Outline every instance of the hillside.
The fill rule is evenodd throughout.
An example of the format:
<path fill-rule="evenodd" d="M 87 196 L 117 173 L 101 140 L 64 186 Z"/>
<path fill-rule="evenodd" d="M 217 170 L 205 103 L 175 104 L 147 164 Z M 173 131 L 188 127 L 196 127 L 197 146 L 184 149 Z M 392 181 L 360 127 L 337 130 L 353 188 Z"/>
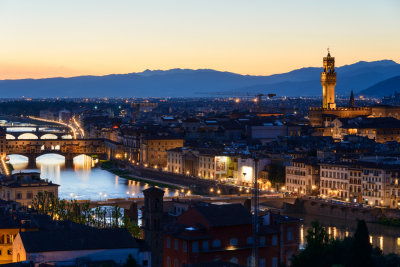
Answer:
<path fill-rule="evenodd" d="M 299 69 L 286 73 L 264 76 L 241 75 L 233 73 L 205 69 L 193 70 L 189 69 L 153 70 L 148 70 L 139 73 L 119 74 L 100 76 L 83 76 L 68 78 L 31 79 L 13 80 L 0 80 L 0 89 L 1 97 L 5 98 L 20 97 L 24 96 L 33 98 L 38 97 L 190 97 L 213 96 L 220 94 L 227 95 L 253 94 L 259 92 L 268 92 L 275 93 L 279 96 L 312 96 L 321 95 L 320 74 L 322 68 L 310 67 Z M 390 60 L 367 62 L 362 61 L 357 63 L 336 68 L 338 74 L 337 93 L 347 95 L 353 90 L 359 92 L 377 83 L 400 74 L 400 64 Z"/>
<path fill-rule="evenodd" d="M 400 76 L 396 76 L 391 78 L 390 78 L 383 81 L 379 82 L 368 88 L 359 92 L 359 95 L 377 97 L 389 96 L 394 94 L 396 92 L 400 93 Z"/>

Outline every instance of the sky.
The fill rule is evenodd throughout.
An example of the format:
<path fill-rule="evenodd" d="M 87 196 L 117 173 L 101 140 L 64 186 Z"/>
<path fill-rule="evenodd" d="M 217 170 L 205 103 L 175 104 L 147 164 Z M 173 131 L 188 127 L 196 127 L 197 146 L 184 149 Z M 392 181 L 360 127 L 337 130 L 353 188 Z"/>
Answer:
<path fill-rule="evenodd" d="M 267 75 L 286 72 L 297 68 L 321 65 L 328 46 L 338 66 L 349 64 L 362 60 L 367 61 L 390 59 L 400 63 L 400 0 L 326 0 L 228 0 L 141 0 L 0 0 L 0 79 L 40 78 L 139 72 L 149 69 L 159 69 L 164 70 L 174 68 L 209 69 L 254 75 Z"/>

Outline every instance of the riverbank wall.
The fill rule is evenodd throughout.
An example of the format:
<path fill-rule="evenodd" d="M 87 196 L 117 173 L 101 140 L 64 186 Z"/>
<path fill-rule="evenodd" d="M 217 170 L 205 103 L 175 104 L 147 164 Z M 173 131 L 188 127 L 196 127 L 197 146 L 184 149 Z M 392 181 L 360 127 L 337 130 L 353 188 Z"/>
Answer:
<path fill-rule="evenodd" d="M 304 199 L 297 198 L 293 203 L 289 203 L 285 202 L 283 206 L 283 210 L 288 213 L 300 213 L 321 216 L 333 217 L 337 218 L 354 220 L 356 219 L 363 220 L 374 223 L 380 222 L 382 218 L 400 219 L 400 210 L 394 209 L 382 208 L 360 207 L 336 203 L 332 203 L 324 200 Z"/>
<path fill-rule="evenodd" d="M 194 194 L 215 196 L 222 195 L 242 194 L 243 192 L 239 191 L 239 187 L 233 185 L 225 184 L 221 184 L 214 180 L 208 180 L 186 175 L 183 175 L 174 173 L 164 172 L 160 170 L 141 167 L 142 166 L 132 166 L 123 162 L 115 161 L 114 163 L 116 167 L 123 169 L 127 171 L 134 177 L 131 178 L 135 179 L 134 176 L 140 177 L 137 179 L 146 182 L 146 179 L 150 181 L 157 182 L 161 184 L 167 185 L 169 184 L 180 187 L 190 189 Z M 106 168 L 110 171 L 113 170 Z"/>

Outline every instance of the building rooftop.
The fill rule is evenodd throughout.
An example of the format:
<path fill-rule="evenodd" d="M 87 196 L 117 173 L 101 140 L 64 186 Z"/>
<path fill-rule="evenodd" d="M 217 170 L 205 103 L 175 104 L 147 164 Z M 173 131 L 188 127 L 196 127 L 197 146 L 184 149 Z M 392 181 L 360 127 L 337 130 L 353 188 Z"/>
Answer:
<path fill-rule="evenodd" d="M 250 224 L 252 221 L 252 217 L 250 211 L 240 204 L 217 205 L 209 204 L 210 205 L 197 206 L 193 208 L 200 213 L 207 221 L 211 227 L 228 226 L 237 225 Z"/>
<path fill-rule="evenodd" d="M 124 229 L 98 229 L 93 228 L 89 229 L 76 229 L 72 230 L 68 229 L 64 230 L 44 231 L 36 231 L 20 232 L 20 234 L 25 250 L 30 253 L 52 251 L 64 251 L 87 250 L 112 249 L 131 248 L 140 248 L 141 243 L 131 236 L 128 230 Z"/>

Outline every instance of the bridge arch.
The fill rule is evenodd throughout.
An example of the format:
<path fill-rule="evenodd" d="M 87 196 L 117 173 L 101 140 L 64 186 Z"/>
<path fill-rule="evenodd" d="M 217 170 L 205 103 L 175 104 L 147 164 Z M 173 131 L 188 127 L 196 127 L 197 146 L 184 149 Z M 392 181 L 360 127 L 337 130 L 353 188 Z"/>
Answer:
<path fill-rule="evenodd" d="M 6 135 L 6 139 L 10 140 L 14 140 L 17 138 L 15 136 L 8 133 Z"/>
<path fill-rule="evenodd" d="M 61 156 L 65 161 L 65 155 L 63 155 L 63 153 L 58 150 L 53 150 L 49 151 L 45 150 L 47 151 L 42 151 L 42 153 L 38 155 L 37 154 L 36 160 L 50 157 L 55 156 L 56 158 L 60 158 Z"/>
<path fill-rule="evenodd" d="M 73 162 L 76 168 L 83 170 L 88 170 L 92 168 L 93 166 L 93 161 L 92 157 L 86 154 L 82 154 L 78 155 L 73 158 Z"/>
<path fill-rule="evenodd" d="M 73 136 L 70 134 L 66 134 L 68 135 L 63 135 L 62 134 L 61 139 L 73 139 Z"/>
<path fill-rule="evenodd" d="M 39 139 L 37 135 L 30 133 L 24 133 L 18 136 L 18 140 L 27 139 Z"/>
<path fill-rule="evenodd" d="M 9 154 L 11 155 L 7 155 L 9 161 L 8 162 L 13 166 L 14 170 L 22 170 L 28 168 L 29 158 L 23 155 L 19 154 Z"/>
<path fill-rule="evenodd" d="M 43 135 L 42 135 L 40 139 L 58 139 L 58 136 L 54 134 L 48 133 Z"/>

